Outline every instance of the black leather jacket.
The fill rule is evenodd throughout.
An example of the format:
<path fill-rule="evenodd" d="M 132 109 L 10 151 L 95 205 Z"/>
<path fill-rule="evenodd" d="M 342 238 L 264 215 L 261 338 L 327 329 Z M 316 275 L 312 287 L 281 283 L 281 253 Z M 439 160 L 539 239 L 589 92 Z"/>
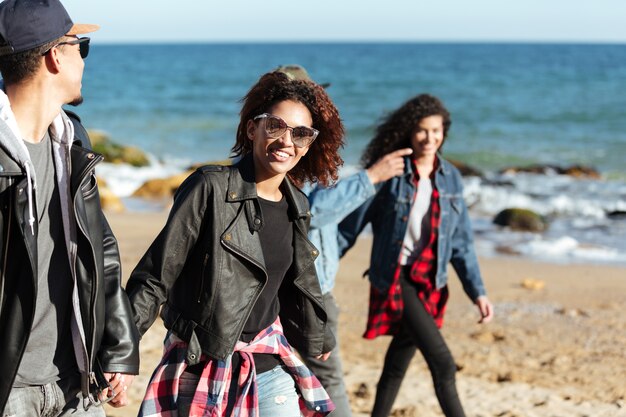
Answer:
<path fill-rule="evenodd" d="M 158 315 L 160 306 L 165 303 L 161 315 L 166 327 L 189 344 L 187 360 L 190 364 L 198 362 L 201 351 L 212 358 L 222 360 L 233 351 L 251 311 L 267 280 L 267 274 L 259 237 L 257 231 L 264 225 L 258 203 L 252 158 L 247 155 L 235 166 L 205 166 L 194 172 L 178 190 L 167 223 L 133 272 L 126 287 L 133 309 L 135 320 L 141 334 L 146 332 Z M 307 238 L 310 215 L 306 196 L 286 179 L 281 187 L 289 204 L 289 213 L 294 225 L 294 255 L 291 268 L 279 292 L 281 321 L 288 341 L 302 353 L 313 356 L 329 351 L 334 347 L 335 339 L 326 324 L 327 318 L 313 262 L 319 253 Z"/>
<path fill-rule="evenodd" d="M 121 271 L 117 242 L 102 212 L 94 172 L 95 166 L 103 157 L 82 147 L 81 143 L 89 144 L 87 134 L 77 119 L 73 119 L 76 133 L 70 156 L 71 172 L 70 189 L 77 228 L 77 251 L 74 262 L 87 349 L 89 358 L 88 371 L 91 380 L 103 371 L 139 374 L 138 334 L 131 318 L 130 305 L 120 283 Z M 4 409 L 28 340 L 34 314 L 36 294 L 37 246 L 37 222 L 33 234 L 27 220 L 26 178 L 19 166 L 0 147 L 0 371 L 0 412 Z"/>

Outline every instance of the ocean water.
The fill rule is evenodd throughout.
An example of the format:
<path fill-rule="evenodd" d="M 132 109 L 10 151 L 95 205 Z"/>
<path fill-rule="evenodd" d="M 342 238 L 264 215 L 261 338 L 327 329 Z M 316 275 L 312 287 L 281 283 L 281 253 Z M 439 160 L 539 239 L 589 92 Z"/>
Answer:
<path fill-rule="evenodd" d="M 327 91 L 339 109 L 348 131 L 343 155 L 347 173 L 354 169 L 380 118 L 416 94 L 427 92 L 439 96 L 451 111 L 453 123 L 443 154 L 482 169 L 486 178 L 466 178 L 466 192 L 477 236 L 477 246 L 483 255 L 497 254 L 499 249 L 558 262 L 592 261 L 626 264 L 626 218 L 607 214 L 626 211 L 626 70 L 626 45 L 508 44 L 276 44 L 106 45 L 95 43 L 87 60 L 83 85 L 84 103 L 78 110 L 88 128 L 106 131 L 114 141 L 141 147 L 152 155 L 155 164 L 144 170 L 105 166 L 99 169 L 121 196 L 127 196 L 146 178 L 168 175 L 191 163 L 224 159 L 229 155 L 238 122 L 239 101 L 260 75 L 280 65 L 296 63 L 305 66 L 315 81 L 332 83 Z M 543 234 L 516 233 L 497 228 L 490 222 L 494 215 L 504 207 L 529 207 L 550 219 L 550 228 Z M 537 163 L 561 165 L 584 164 L 599 170 L 603 180 L 578 180 L 554 174 L 542 175 L 523 174 L 504 176 L 498 171 L 507 166 Z"/>

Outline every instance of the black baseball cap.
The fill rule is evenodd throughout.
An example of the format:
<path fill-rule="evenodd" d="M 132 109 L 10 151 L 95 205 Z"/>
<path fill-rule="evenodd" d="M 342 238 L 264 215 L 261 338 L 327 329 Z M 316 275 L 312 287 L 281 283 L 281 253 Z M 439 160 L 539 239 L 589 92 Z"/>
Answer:
<path fill-rule="evenodd" d="M 15 54 L 33 49 L 66 35 L 75 35 L 93 32 L 99 29 L 99 25 L 83 24 L 74 24 L 69 15 L 59 0 L 5 0 L 0 3 L 0 56 Z"/>

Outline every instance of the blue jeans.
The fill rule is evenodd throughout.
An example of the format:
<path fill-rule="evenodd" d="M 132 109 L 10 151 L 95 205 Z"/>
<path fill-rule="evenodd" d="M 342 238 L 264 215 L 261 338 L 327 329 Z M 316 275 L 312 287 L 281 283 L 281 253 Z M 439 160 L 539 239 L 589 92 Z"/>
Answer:
<path fill-rule="evenodd" d="M 40 386 L 17 387 L 12 389 L 3 413 L 3 417 L 56 417 L 61 416 L 84 417 L 105 417 L 105 412 L 101 406 L 92 406 L 87 410 L 83 410 L 83 399 L 80 387 L 80 377 L 73 377 Z"/>
<path fill-rule="evenodd" d="M 259 417 L 300 417 L 300 411 L 297 392 L 295 386 L 295 382 L 292 376 L 287 372 L 283 366 L 278 366 L 273 369 L 262 373 L 257 376 L 257 382 L 259 402 Z"/>
<path fill-rule="evenodd" d="M 257 375 L 256 379 L 258 396 L 259 414 L 260 417 L 299 417 L 300 413 L 298 397 L 293 377 L 287 372 L 283 366 L 278 366 L 270 370 Z M 178 417 L 186 417 L 189 415 L 189 410 L 200 376 L 190 372 L 185 372 L 181 375 L 179 388 L 178 407 Z M 232 412 L 232 403 L 234 400 L 232 394 L 229 399 L 229 405 L 227 409 L 226 415 L 230 417 Z M 231 394 L 233 390 L 231 386 Z"/>

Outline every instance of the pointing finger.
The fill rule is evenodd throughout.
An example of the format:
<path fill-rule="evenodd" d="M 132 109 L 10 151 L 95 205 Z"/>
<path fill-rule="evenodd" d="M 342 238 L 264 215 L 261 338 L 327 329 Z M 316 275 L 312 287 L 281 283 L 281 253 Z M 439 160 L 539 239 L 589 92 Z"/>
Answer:
<path fill-rule="evenodd" d="M 413 150 L 410 148 L 401 148 L 403 149 L 399 149 L 391 153 L 390 155 L 397 156 L 404 156 L 409 155 L 413 153 Z"/>

